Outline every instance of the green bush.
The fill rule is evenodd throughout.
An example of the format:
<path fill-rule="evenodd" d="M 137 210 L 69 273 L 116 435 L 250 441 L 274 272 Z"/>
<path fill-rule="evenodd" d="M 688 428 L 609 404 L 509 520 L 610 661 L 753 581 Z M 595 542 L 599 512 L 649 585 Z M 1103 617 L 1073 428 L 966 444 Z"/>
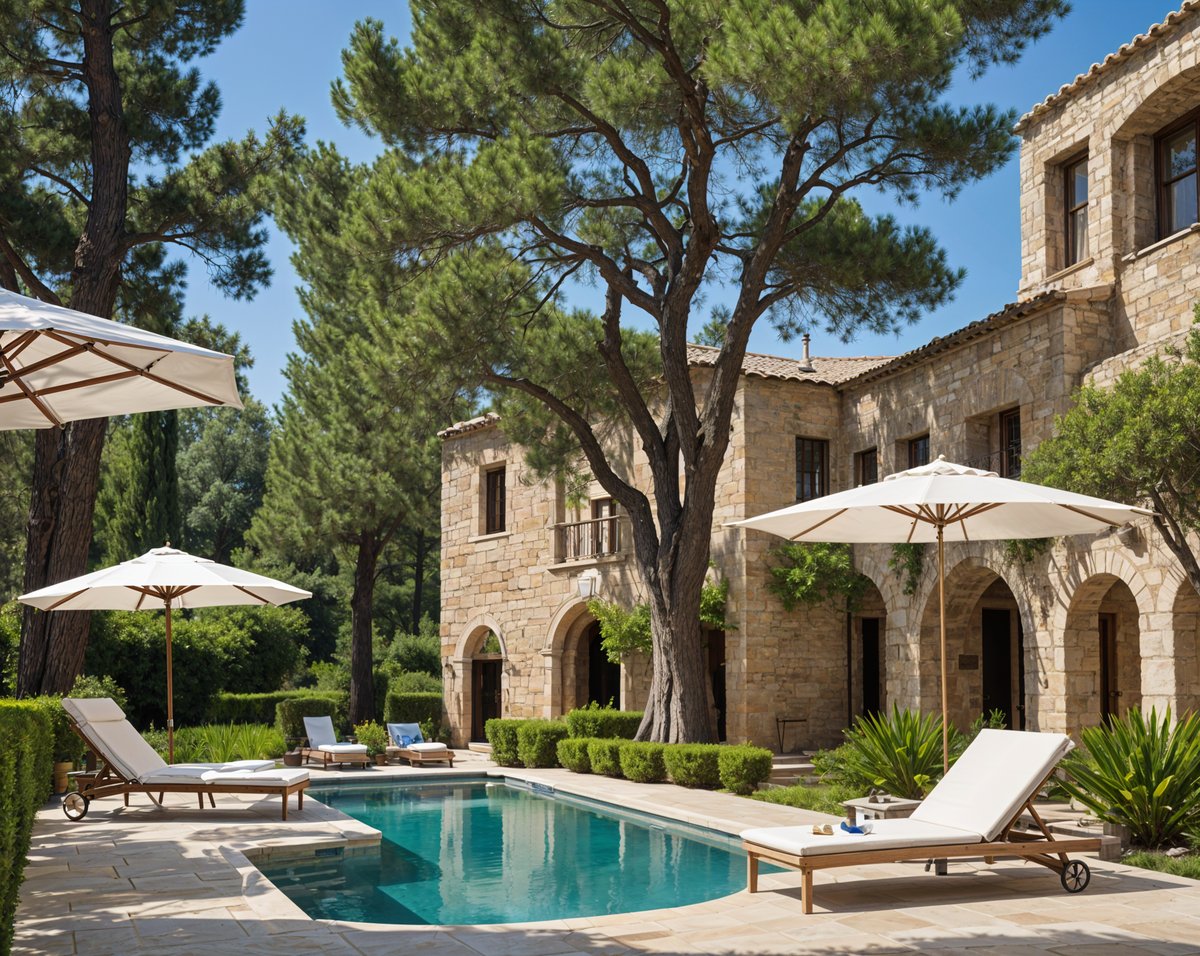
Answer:
<path fill-rule="evenodd" d="M 276 727 L 287 738 L 306 737 L 303 717 L 332 716 L 336 732 L 342 733 L 347 723 L 347 708 L 348 702 L 345 695 L 313 695 L 290 698 L 279 702 L 276 706 Z"/>
<path fill-rule="evenodd" d="M 667 746 L 664 755 L 665 768 L 672 782 L 678 785 L 691 788 L 716 789 L 720 784 L 719 755 L 721 747 L 715 744 L 678 744 Z"/>
<path fill-rule="evenodd" d="M 306 689 L 293 689 L 293 690 L 258 693 L 243 693 L 221 692 L 212 697 L 206 718 L 207 723 L 273 723 L 276 719 L 276 708 L 280 702 L 301 697 L 313 697 L 317 692 Z"/>
<path fill-rule="evenodd" d="M 588 744 L 588 758 L 592 772 L 612 777 L 621 777 L 622 773 L 620 761 L 620 749 L 626 741 L 617 738 L 592 739 Z"/>
<path fill-rule="evenodd" d="M 943 771 L 942 725 L 940 715 L 925 715 L 893 706 L 891 713 L 858 717 L 853 726 L 845 731 L 846 744 L 833 751 L 823 752 L 814 764 L 826 782 L 838 783 L 865 791 L 880 786 L 889 793 L 902 798 L 919 799 L 940 779 Z M 951 726 L 950 739 L 952 759 L 964 749 L 963 735 Z"/>
<path fill-rule="evenodd" d="M 70 691 L 66 696 L 71 698 L 84 699 L 111 698 L 123 711 L 127 708 L 127 696 L 123 688 L 109 675 L 96 676 L 82 674 L 77 676 Z"/>
<path fill-rule="evenodd" d="M 620 745 L 618 753 L 620 769 L 625 778 L 640 783 L 660 783 L 665 781 L 667 772 L 664 760 L 664 751 L 667 745 L 659 743 L 629 741 Z"/>
<path fill-rule="evenodd" d="M 374 721 L 365 721 L 354 726 L 354 735 L 357 742 L 367 747 L 368 755 L 373 757 L 385 753 L 389 742 L 388 733 L 385 727 Z"/>
<path fill-rule="evenodd" d="M 770 776 L 773 764 L 773 755 L 770 750 L 749 745 L 720 746 L 718 758 L 720 780 L 723 787 L 735 793 L 745 795 L 754 791 L 758 785 L 766 781 Z"/>
<path fill-rule="evenodd" d="M 37 708 L 44 714 L 50 725 L 52 736 L 51 753 L 53 761 L 77 761 L 81 759 L 86 749 L 81 739 L 71 728 L 70 718 L 62 706 L 60 698 L 53 696 L 42 696 L 29 699 L 28 703 Z"/>
<path fill-rule="evenodd" d="M 250 693 L 274 690 L 303 663 L 306 652 L 302 646 L 308 639 L 309 623 L 305 612 L 296 606 L 239 606 L 207 608 L 196 612 L 189 623 L 194 626 L 216 628 L 219 633 L 217 641 L 222 657 L 221 689 L 232 692 Z"/>
<path fill-rule="evenodd" d="M 398 634 L 394 639 L 389 652 L 390 659 L 398 663 L 403 671 L 413 673 L 421 672 L 436 678 L 441 674 L 441 641 L 435 624 L 428 628 L 422 626 L 422 634 Z"/>
<path fill-rule="evenodd" d="M 642 721 L 643 713 L 636 711 L 622 711 L 593 704 L 570 711 L 565 717 L 571 737 L 592 738 L 614 738 L 633 739 Z"/>
<path fill-rule="evenodd" d="M 1124 716 L 1112 720 L 1109 725 L 1081 730 L 1082 748 L 1069 754 L 1061 764 L 1067 775 L 1062 787 L 1103 821 L 1128 826 L 1133 844 L 1152 849 L 1181 842 L 1188 831 L 1200 824 L 1200 716 L 1191 713 L 1172 725 L 1170 709 L 1161 720 L 1153 708 L 1148 719 L 1135 707 Z"/>
<path fill-rule="evenodd" d="M 11 950 L 16 909 L 36 812 L 50 794 L 54 740 L 54 732 L 45 707 L 30 701 L 0 700 L 0 953 L 7 954 Z"/>
<path fill-rule="evenodd" d="M 240 760 L 279 758 L 286 750 L 284 735 L 275 727 L 264 724 L 212 724 L 177 729 L 175 735 L 175 763 L 210 762 L 219 763 Z M 156 736 L 153 743 L 166 759 L 168 746 L 165 733 Z"/>
<path fill-rule="evenodd" d="M 522 723 L 517 730 L 518 757 L 525 768 L 549 768 L 558 766 L 557 751 L 557 743 L 570 735 L 566 725 L 560 721 L 542 720 L 529 720 Z"/>
<path fill-rule="evenodd" d="M 492 718 L 485 722 L 485 735 L 492 749 L 492 758 L 499 766 L 516 767 L 521 766 L 518 748 L 518 729 L 525 721 L 513 719 Z"/>
<path fill-rule="evenodd" d="M 843 805 L 845 801 L 858 798 L 864 795 L 863 791 L 840 784 L 829 784 L 816 786 L 800 785 L 784 787 L 776 787 L 755 792 L 749 795 L 751 799 L 842 816 L 845 812 Z"/>
<path fill-rule="evenodd" d="M 591 741 L 587 738 L 566 737 L 557 741 L 556 748 L 557 759 L 560 765 L 574 772 L 586 774 L 591 772 L 591 766 L 588 751 L 588 746 Z"/>
<path fill-rule="evenodd" d="M 420 723 L 429 722 L 437 726 L 441 723 L 443 708 L 443 698 L 441 693 L 406 693 L 390 692 L 386 697 L 385 722 L 413 722 Z"/>
<path fill-rule="evenodd" d="M 389 688 L 391 692 L 410 694 L 417 693 L 436 694 L 440 697 L 443 692 L 443 683 L 441 679 L 424 672 L 398 672 L 391 677 Z"/>
<path fill-rule="evenodd" d="M 21 626 L 24 607 L 14 600 L 0 605 L 0 698 L 15 694 L 16 686 Z"/>

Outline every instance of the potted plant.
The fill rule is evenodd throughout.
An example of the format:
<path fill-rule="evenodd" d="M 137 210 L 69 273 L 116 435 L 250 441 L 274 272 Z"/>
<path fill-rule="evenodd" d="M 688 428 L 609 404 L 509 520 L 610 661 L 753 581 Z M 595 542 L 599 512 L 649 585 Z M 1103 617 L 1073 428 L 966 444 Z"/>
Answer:
<path fill-rule="evenodd" d="M 367 721 L 354 726 L 354 734 L 358 743 L 366 746 L 368 755 L 374 758 L 376 765 L 384 765 L 387 761 L 386 749 L 388 744 L 388 734 L 386 729 L 375 721 Z"/>

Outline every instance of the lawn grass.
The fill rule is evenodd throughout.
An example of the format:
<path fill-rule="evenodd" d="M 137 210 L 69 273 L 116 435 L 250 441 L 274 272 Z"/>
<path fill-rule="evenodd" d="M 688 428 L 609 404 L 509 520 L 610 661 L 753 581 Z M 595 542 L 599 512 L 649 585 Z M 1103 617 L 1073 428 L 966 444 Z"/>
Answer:
<path fill-rule="evenodd" d="M 1122 858 L 1121 862 L 1138 867 L 1193 879 L 1200 880 L 1200 855 L 1196 854 L 1180 857 L 1170 857 L 1162 853 L 1147 851 L 1137 851 Z"/>
<path fill-rule="evenodd" d="M 804 784 L 758 791 L 751 795 L 752 799 L 842 816 L 844 812 L 841 802 L 865 795 L 858 789 L 835 784 L 809 785 Z"/>

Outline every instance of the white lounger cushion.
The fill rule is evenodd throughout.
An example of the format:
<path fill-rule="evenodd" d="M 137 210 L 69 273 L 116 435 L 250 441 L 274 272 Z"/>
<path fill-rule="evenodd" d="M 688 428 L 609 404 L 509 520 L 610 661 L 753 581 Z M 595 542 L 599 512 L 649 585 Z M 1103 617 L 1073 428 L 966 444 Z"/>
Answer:
<path fill-rule="evenodd" d="M 130 780 L 135 780 L 166 767 L 166 763 L 125 718 L 88 723 L 80 727 L 101 749 L 103 756 L 114 765 L 123 776 Z"/>
<path fill-rule="evenodd" d="M 127 716 L 112 698 L 80 699 L 64 698 L 62 702 L 63 707 L 72 718 L 78 723 L 85 723 L 123 720 Z"/>
<path fill-rule="evenodd" d="M 994 840 L 1073 746 L 1070 738 L 1062 734 L 984 729 L 912 814 L 912 819 L 977 833 L 987 840 Z"/>
<path fill-rule="evenodd" d="M 276 768 L 273 760 L 247 760 L 224 763 L 209 763 L 175 764 L 162 767 L 139 779 L 141 783 L 154 782 L 179 782 L 188 780 L 201 779 L 202 774 L 209 772 L 222 773 L 238 773 L 271 771 Z"/>
<path fill-rule="evenodd" d="M 256 772 L 244 771 L 225 772 L 201 767 L 187 767 L 183 765 L 175 765 L 156 773 L 150 774 L 139 782 L 144 785 L 212 785 L 216 784 L 254 787 L 258 786 L 287 785 L 308 779 L 308 773 L 303 770 L 276 770 Z"/>
<path fill-rule="evenodd" d="M 411 744 L 407 747 L 399 748 L 392 748 L 395 749 L 427 753 L 447 750 L 446 744 L 438 742 L 424 742 Z"/>
<path fill-rule="evenodd" d="M 363 754 L 367 753 L 367 746 L 358 744 L 324 744 L 314 749 L 319 751 L 334 754 Z"/>
<path fill-rule="evenodd" d="M 872 832 L 865 834 L 847 834 L 835 828 L 834 836 L 822 836 L 813 834 L 811 825 L 803 826 L 747 829 L 740 834 L 744 841 L 800 856 L 814 856 L 872 850 L 915 848 L 980 842 L 979 834 L 909 819 L 871 820 Z"/>

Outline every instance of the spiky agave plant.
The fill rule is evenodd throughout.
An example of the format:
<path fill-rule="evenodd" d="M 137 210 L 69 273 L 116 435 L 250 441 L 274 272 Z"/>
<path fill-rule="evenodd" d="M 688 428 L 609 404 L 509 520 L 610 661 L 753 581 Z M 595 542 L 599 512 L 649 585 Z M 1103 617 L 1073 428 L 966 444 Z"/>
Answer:
<path fill-rule="evenodd" d="M 1173 723 L 1169 707 L 1161 718 L 1153 707 L 1148 717 L 1135 707 L 1122 717 L 1112 719 L 1108 725 L 1084 729 L 1081 733 L 1082 747 L 1069 755 L 1062 765 L 1068 776 L 1061 786 L 1103 821 L 1127 826 L 1133 843 L 1150 849 L 1180 843 L 1189 830 L 1200 827 L 1200 718 L 1193 712 Z"/>
<path fill-rule="evenodd" d="M 941 776 L 943 759 L 942 724 L 940 716 L 901 709 L 894 705 L 890 714 L 860 716 L 851 728 L 845 731 L 846 745 L 838 749 L 840 772 L 846 780 L 883 788 L 893 795 L 913 799 L 920 799 Z M 959 743 L 960 733 L 951 726 L 951 754 L 962 752 Z"/>

